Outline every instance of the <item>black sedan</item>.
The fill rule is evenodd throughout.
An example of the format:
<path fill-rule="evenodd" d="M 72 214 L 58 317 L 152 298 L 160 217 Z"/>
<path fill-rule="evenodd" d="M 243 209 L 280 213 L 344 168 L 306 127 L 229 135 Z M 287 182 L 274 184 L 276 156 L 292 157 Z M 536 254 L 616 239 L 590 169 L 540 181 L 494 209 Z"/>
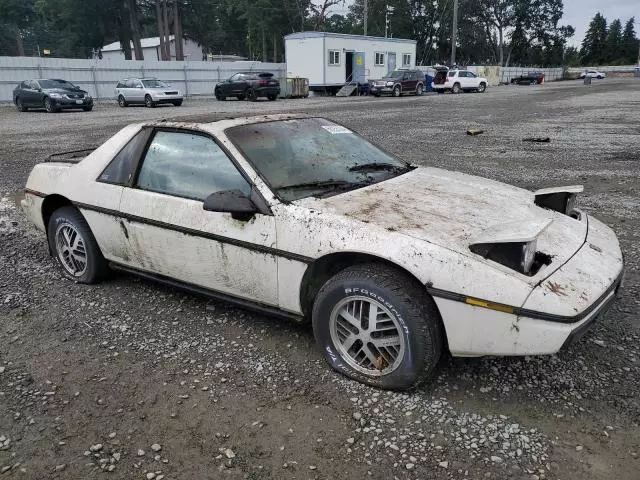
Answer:
<path fill-rule="evenodd" d="M 543 83 L 545 75 L 541 72 L 531 71 L 533 72 L 528 72 L 520 75 L 520 76 L 512 78 L 510 82 L 511 84 L 524 85 L 535 85 Z"/>
<path fill-rule="evenodd" d="M 20 83 L 13 91 L 13 100 L 16 107 L 19 111 L 24 112 L 31 108 L 43 108 L 49 113 L 58 112 L 62 109 L 81 109 L 85 111 L 90 111 L 93 107 L 93 99 L 88 93 L 77 86 L 65 80 L 57 79 L 39 79 L 35 80 L 26 80 Z"/>
<path fill-rule="evenodd" d="M 240 100 L 248 99 L 254 101 L 261 97 L 265 97 L 272 101 L 276 100 L 280 92 L 280 85 L 278 80 L 273 78 L 273 73 L 267 72 L 239 72 L 228 79 L 216 85 L 214 93 L 217 100 L 223 101 L 228 97 L 235 97 Z"/>

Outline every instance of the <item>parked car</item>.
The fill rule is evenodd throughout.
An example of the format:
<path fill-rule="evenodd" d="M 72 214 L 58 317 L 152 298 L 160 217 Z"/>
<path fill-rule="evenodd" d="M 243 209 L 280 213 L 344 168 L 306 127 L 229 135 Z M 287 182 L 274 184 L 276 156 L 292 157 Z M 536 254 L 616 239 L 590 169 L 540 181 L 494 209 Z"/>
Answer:
<path fill-rule="evenodd" d="M 48 113 L 56 113 L 63 109 L 81 109 L 85 111 L 90 111 L 93 107 L 93 98 L 88 93 L 72 83 L 62 79 L 33 79 L 21 82 L 13 91 L 13 100 L 14 104 L 19 111 L 24 112 L 31 108 L 45 109 Z"/>
<path fill-rule="evenodd" d="M 533 72 L 528 72 L 520 75 L 520 76 L 512 78 L 510 81 L 511 84 L 524 85 L 535 85 L 543 83 L 545 77 L 544 73 L 535 71 Z"/>
<path fill-rule="evenodd" d="M 433 90 L 442 93 L 449 91 L 456 94 L 465 91 L 476 91 L 481 93 L 486 90 L 488 83 L 486 78 L 478 76 L 471 71 L 454 69 L 448 70 L 438 69 L 433 84 Z"/>
<path fill-rule="evenodd" d="M 172 104 L 175 106 L 181 106 L 183 102 L 183 94 L 179 89 L 175 88 L 164 82 L 155 78 L 127 78 L 120 81 L 116 87 L 115 92 L 118 103 L 120 107 L 126 107 L 133 104 L 142 104 L 151 108 L 161 104 Z"/>
<path fill-rule="evenodd" d="M 369 92 L 377 97 L 384 95 L 390 95 L 397 97 L 406 94 L 414 94 L 419 96 L 423 94 L 424 88 L 424 75 L 420 70 L 399 69 L 391 72 L 385 77 L 381 79 L 370 81 Z"/>
<path fill-rule="evenodd" d="M 580 78 L 582 79 L 586 77 L 592 78 L 603 79 L 606 77 L 606 73 L 595 70 L 589 69 L 587 69 L 580 74 Z"/>
<path fill-rule="evenodd" d="M 274 78 L 274 74 L 269 72 L 238 72 L 224 82 L 218 83 L 214 89 L 214 93 L 217 100 L 222 101 L 229 97 L 235 97 L 239 100 L 247 99 L 251 101 L 255 101 L 261 97 L 265 97 L 272 101 L 276 100 L 280 92 L 280 84 L 278 80 Z"/>
<path fill-rule="evenodd" d="M 382 388 L 405 389 L 429 377 L 444 349 L 457 356 L 552 354 L 581 337 L 619 292 L 624 260 L 614 231 L 592 216 L 574 207 L 580 187 L 549 188 L 532 192 L 487 179 L 432 167 L 417 167 L 390 156 L 345 127 L 322 118 L 285 114 L 202 123 L 160 122 L 127 126 L 83 159 L 55 157 L 34 167 L 28 179 L 22 206 L 32 222 L 47 235 L 49 249 L 66 279 L 81 283 L 96 283 L 112 269 L 128 272 L 207 296 L 220 298 L 264 312 L 312 322 L 315 337 L 328 363 L 336 370 L 359 381 Z"/>

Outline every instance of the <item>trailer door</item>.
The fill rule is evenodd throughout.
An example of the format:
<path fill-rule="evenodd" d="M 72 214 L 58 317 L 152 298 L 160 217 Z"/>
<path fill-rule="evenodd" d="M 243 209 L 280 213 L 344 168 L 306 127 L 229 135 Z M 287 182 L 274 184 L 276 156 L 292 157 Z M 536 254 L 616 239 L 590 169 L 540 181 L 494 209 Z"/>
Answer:
<path fill-rule="evenodd" d="M 367 81 L 365 69 L 365 52 L 354 52 L 353 57 L 353 80 L 361 84 L 366 83 Z"/>
<path fill-rule="evenodd" d="M 388 68 L 388 73 L 391 73 L 394 69 L 395 71 L 396 63 L 396 53 L 394 52 L 388 52 L 387 54 Z"/>

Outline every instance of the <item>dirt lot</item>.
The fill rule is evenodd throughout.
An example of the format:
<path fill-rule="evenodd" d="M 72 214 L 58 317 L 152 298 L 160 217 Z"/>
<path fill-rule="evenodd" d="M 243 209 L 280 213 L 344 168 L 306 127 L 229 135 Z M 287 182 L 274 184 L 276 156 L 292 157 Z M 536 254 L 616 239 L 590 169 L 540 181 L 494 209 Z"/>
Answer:
<path fill-rule="evenodd" d="M 484 94 L 442 95 L 394 99 L 315 99 L 252 103 L 206 99 L 188 100 L 182 107 L 120 109 L 113 104 L 99 104 L 92 113 L 22 113 L 0 106 L 0 478 L 59 479 L 117 478 L 122 479 L 314 479 L 399 478 L 640 479 L 640 269 L 640 81 L 608 79 L 588 87 L 578 83 L 492 88 Z M 410 395 L 378 391 L 347 380 L 329 370 L 315 345 L 310 328 L 240 310 L 222 302 L 211 302 L 122 274 L 94 287 L 64 281 L 48 256 L 44 238 L 27 223 L 14 204 L 32 166 L 51 152 L 99 144 L 127 123 L 152 118 L 207 119 L 219 114 L 304 111 L 340 121 L 408 161 L 470 172 L 529 188 L 578 183 L 586 185 L 578 203 L 616 229 L 627 258 L 625 295 L 581 342 L 553 357 L 443 360 L 434 380 Z M 522 143 L 524 136 L 550 136 L 549 144 Z M 474 138 L 465 134 L 468 127 L 482 127 L 486 132 Z"/>

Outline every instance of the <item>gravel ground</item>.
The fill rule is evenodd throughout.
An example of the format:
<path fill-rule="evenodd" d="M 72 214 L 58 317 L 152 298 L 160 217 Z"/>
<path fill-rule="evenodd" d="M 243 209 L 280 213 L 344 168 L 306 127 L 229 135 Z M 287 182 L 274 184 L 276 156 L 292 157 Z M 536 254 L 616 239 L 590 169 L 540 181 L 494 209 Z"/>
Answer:
<path fill-rule="evenodd" d="M 498 87 L 481 94 L 439 95 L 400 99 L 328 98 L 255 103 L 193 99 L 179 107 L 121 109 L 110 103 L 99 104 L 93 112 L 18 113 L 6 105 L 0 111 L 0 478 L 47 478 L 190 479 L 194 478 L 301 479 L 357 478 L 412 479 L 556 479 L 640 479 L 640 346 L 640 276 L 638 263 L 640 227 L 640 81 L 608 79 L 590 86 L 569 82 L 530 87 Z M 94 287 L 64 281 L 48 256 L 44 238 L 27 223 L 15 206 L 31 167 L 51 152 L 97 145 L 128 123 L 148 119 L 173 118 L 204 120 L 232 114 L 304 111 L 338 120 L 411 162 L 465 171 L 529 188 L 578 183 L 586 185 L 579 204 L 616 229 L 627 258 L 625 295 L 581 342 L 555 356 L 518 358 L 444 359 L 434 379 L 415 393 L 403 394 L 380 391 L 349 381 L 329 370 L 315 344 L 309 327 L 244 311 L 221 302 L 212 302 L 122 274 Z M 549 144 L 523 143 L 524 136 L 549 136 Z M 483 128 L 486 133 L 473 137 L 464 134 L 469 127 Z"/>

